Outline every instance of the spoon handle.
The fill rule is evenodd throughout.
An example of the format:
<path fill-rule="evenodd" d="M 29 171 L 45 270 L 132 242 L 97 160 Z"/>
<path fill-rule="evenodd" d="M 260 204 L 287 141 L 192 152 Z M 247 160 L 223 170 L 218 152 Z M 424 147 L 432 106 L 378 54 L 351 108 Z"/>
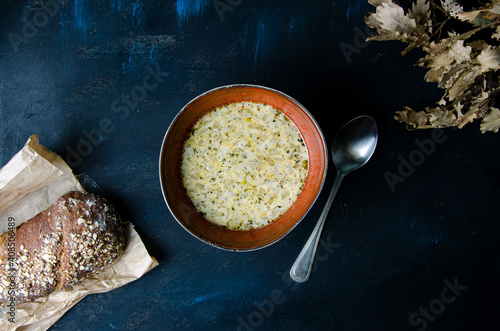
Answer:
<path fill-rule="evenodd" d="M 325 221 L 331 206 L 342 181 L 346 174 L 337 171 L 335 182 L 327 201 L 316 225 L 308 240 L 297 258 L 290 271 L 290 275 L 293 280 L 299 283 L 306 282 L 309 278 L 311 273 L 316 251 Z"/>

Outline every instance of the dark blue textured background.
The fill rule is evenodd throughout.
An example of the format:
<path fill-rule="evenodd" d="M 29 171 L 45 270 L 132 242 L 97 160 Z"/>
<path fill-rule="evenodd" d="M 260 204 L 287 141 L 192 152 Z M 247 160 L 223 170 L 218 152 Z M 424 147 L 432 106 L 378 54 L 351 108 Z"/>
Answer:
<path fill-rule="evenodd" d="M 125 217 L 133 222 L 151 254 L 159 260 L 160 265 L 140 279 L 107 294 L 87 296 L 52 327 L 57 330 L 423 330 L 424 323 L 412 326 L 409 319 L 416 311 L 430 330 L 498 330 L 500 259 L 498 206 L 499 198 L 499 134 L 480 134 L 478 123 L 469 124 L 463 130 L 444 129 L 445 140 L 406 178 L 391 189 L 384 175 L 388 171 L 397 175 L 401 160 L 408 160 L 418 149 L 417 142 L 430 140 L 433 131 L 410 132 L 393 119 L 394 112 L 408 105 L 418 109 L 433 104 L 442 95 L 435 85 L 423 81 L 424 70 L 413 65 L 421 54 L 416 50 L 404 57 L 399 54 L 405 45 L 395 42 L 363 42 L 367 32 L 363 19 L 374 8 L 365 1 L 249 1 L 245 0 L 145 1 L 136 0 L 68 1 L 55 5 L 54 1 L 0 1 L 0 165 L 4 165 L 21 148 L 31 134 L 38 134 L 41 143 L 70 161 L 76 174 L 87 173 L 107 194 Z M 259 84 L 281 90 L 302 103 L 317 119 L 329 144 L 342 124 L 360 114 L 369 114 L 377 120 L 380 133 L 379 144 L 372 160 L 363 168 L 349 175 L 342 184 L 325 226 L 315 270 L 309 282 L 298 285 L 289 280 L 288 271 L 315 224 L 333 181 L 334 166 L 332 162 L 324 191 L 307 217 L 286 238 L 263 250 L 244 253 L 232 253 L 213 248 L 193 238 L 176 223 L 163 201 L 158 178 L 158 157 L 163 136 L 174 116 L 188 101 L 210 88 L 233 83 Z M 446 281 L 465 286 L 453 302 L 439 306 Z M 162 72 L 161 82 L 145 95 L 138 95 L 149 70 Z M 83 151 L 87 133 L 104 124 L 102 138 Z M 72 160 L 69 151 L 79 150 L 88 155 Z M 36 30 L 28 30 L 26 22 L 37 23 Z M 427 319 L 422 310 L 431 306 Z"/>

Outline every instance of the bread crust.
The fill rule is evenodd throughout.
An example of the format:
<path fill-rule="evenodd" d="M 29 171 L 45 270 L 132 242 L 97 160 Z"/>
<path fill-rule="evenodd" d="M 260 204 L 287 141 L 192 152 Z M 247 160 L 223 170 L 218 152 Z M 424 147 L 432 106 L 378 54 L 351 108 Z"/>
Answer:
<path fill-rule="evenodd" d="M 16 228 L 14 240 L 8 240 L 9 231 L 0 235 L 0 306 L 4 306 L 14 299 L 16 303 L 34 300 L 48 295 L 58 289 L 63 289 L 101 271 L 109 266 L 123 254 L 124 246 L 124 227 L 121 219 L 112 206 L 103 198 L 95 194 L 73 191 L 62 196 L 50 207 Z M 8 244 L 15 242 L 15 258 L 9 260 Z"/>

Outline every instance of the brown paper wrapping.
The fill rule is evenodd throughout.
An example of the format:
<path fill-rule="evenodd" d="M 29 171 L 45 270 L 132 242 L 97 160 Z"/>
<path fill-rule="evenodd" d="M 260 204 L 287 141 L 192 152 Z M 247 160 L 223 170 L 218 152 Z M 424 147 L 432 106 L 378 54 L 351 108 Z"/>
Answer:
<path fill-rule="evenodd" d="M 14 219 L 17 226 L 49 207 L 62 195 L 73 190 L 84 190 L 73 174 L 71 169 L 61 157 L 39 144 L 38 136 L 32 135 L 24 146 L 0 171 L 0 233 L 6 232 L 8 228 L 7 223 L 9 218 Z M 93 277 L 87 279 L 69 289 L 57 291 L 48 296 L 29 303 L 21 303 L 16 305 L 15 314 L 15 323 L 9 322 L 10 315 L 0 310 L 0 330 L 46 330 L 70 309 L 88 294 L 108 292 L 137 279 L 158 265 L 157 261 L 149 255 L 139 236 L 130 223 L 125 231 L 128 235 L 124 253 L 121 258 L 110 267 Z"/>

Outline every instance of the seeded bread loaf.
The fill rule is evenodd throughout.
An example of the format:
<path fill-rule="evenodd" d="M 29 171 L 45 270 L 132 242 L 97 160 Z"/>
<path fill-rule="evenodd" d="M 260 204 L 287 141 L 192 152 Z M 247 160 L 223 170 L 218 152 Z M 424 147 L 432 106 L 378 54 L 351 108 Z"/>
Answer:
<path fill-rule="evenodd" d="M 60 198 L 50 207 L 16 228 L 15 234 L 8 232 L 0 234 L 0 306 L 4 306 L 11 301 L 20 302 L 31 301 L 48 295 L 55 290 L 67 288 L 85 278 L 95 274 L 109 266 L 122 255 L 124 248 L 124 229 L 121 219 L 110 204 L 103 198 L 93 194 L 74 191 L 66 194 Z M 15 255 L 9 253 L 9 245 L 14 246 L 10 243 L 15 243 Z"/>

